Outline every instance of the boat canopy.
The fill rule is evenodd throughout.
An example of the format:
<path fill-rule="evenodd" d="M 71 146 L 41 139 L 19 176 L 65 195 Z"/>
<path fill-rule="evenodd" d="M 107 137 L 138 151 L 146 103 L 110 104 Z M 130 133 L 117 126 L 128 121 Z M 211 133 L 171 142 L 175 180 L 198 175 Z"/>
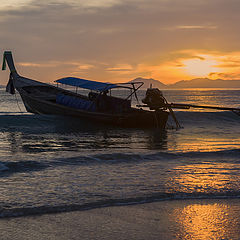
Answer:
<path fill-rule="evenodd" d="M 100 82 L 87 80 L 73 77 L 65 77 L 67 78 L 62 78 L 58 80 L 56 80 L 57 83 L 61 83 L 67 85 L 78 87 L 82 88 L 97 91 L 101 91 L 99 92 L 105 91 L 110 89 L 119 87 L 119 86 L 115 84 L 107 83 Z"/>

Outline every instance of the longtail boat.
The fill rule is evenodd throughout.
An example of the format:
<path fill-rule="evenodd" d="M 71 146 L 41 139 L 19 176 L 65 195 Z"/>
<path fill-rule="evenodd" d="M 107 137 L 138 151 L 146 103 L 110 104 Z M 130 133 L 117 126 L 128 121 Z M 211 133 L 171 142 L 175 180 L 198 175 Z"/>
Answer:
<path fill-rule="evenodd" d="M 14 94 L 16 89 L 19 93 L 27 111 L 36 114 L 45 114 L 69 116 L 97 124 L 103 124 L 120 127 L 141 128 L 157 128 L 164 129 L 168 120 L 169 112 L 164 106 L 154 107 L 149 110 L 145 110 L 140 107 L 131 107 L 131 100 L 132 96 L 137 97 L 137 90 L 144 84 L 141 82 L 117 84 L 94 81 L 71 77 L 63 78 L 56 81 L 57 85 L 53 85 L 41 82 L 24 77 L 18 74 L 15 67 L 11 51 L 5 51 L 3 57 L 3 63 L 2 70 L 6 70 L 6 62 L 10 70 L 10 74 L 9 81 L 6 88 L 7 92 Z M 111 90 L 120 88 L 127 89 L 131 92 L 125 99 L 109 95 Z M 59 87 L 60 84 L 68 85 L 89 90 L 88 96 Z"/>

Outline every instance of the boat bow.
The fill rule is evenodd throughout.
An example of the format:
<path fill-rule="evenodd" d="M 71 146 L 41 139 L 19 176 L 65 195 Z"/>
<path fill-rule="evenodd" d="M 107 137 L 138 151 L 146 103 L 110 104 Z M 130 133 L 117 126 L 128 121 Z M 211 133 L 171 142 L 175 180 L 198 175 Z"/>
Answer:
<path fill-rule="evenodd" d="M 14 62 L 13 58 L 12 53 L 11 51 L 5 51 L 3 55 L 3 59 L 2 70 L 6 70 L 6 65 L 8 65 L 10 72 L 9 80 L 5 90 L 11 94 L 15 94 L 15 89 L 19 90 L 21 88 L 27 86 L 46 86 L 47 84 L 40 82 L 27 78 L 21 76 L 17 73 Z"/>

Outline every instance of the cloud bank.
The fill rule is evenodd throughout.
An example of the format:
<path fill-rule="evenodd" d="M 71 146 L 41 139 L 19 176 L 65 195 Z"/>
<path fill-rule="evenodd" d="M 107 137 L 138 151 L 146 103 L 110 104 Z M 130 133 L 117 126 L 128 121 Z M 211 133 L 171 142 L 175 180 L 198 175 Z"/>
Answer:
<path fill-rule="evenodd" d="M 124 0 L 60 1 L 20 1 L 20 5 L 13 0 L 7 5 L 0 7 L 0 28 L 1 32 L 0 41 L 1 50 L 12 50 L 19 65 L 19 69 L 28 76 L 46 81 L 50 81 L 68 75 L 84 77 L 92 79 L 110 81 L 128 80 L 139 76 L 160 78 L 164 81 L 171 81 L 171 74 L 166 74 L 169 69 L 167 65 L 173 67 L 171 63 L 176 63 L 178 58 L 191 57 L 183 51 L 194 50 L 199 53 L 214 52 L 223 56 L 239 51 L 240 34 L 238 25 L 240 18 L 238 11 L 240 7 L 240 2 L 235 0 L 201 0 L 197 1 L 187 0 Z M 172 80 L 185 76 L 183 75 L 173 75 Z M 78 64 L 68 64 L 74 62 Z"/>

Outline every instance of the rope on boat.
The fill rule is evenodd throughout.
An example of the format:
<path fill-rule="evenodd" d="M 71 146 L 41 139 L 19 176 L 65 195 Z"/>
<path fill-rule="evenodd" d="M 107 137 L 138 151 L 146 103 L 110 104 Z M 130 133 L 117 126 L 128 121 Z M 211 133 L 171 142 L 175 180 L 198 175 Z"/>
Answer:
<path fill-rule="evenodd" d="M 21 109 L 19 104 L 18 101 L 16 94 L 17 93 L 14 93 L 17 104 L 17 105 L 19 109 L 20 113 L 24 113 Z"/>
<path fill-rule="evenodd" d="M 166 105 L 169 110 L 170 114 L 172 117 L 176 125 L 176 129 L 182 128 L 181 127 L 181 126 L 177 119 L 175 114 L 171 107 L 169 105 L 165 97 L 162 98 L 165 100 Z"/>

